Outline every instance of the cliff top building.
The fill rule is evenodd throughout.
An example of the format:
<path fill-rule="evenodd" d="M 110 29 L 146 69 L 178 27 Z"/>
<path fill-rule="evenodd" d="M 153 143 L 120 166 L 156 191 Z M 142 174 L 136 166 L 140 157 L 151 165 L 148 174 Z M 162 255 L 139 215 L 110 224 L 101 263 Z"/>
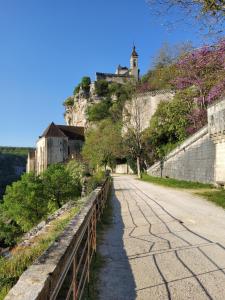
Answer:
<path fill-rule="evenodd" d="M 134 79 L 138 81 L 140 78 L 140 71 L 138 67 L 138 54 L 137 54 L 135 46 L 133 46 L 133 49 L 130 58 L 130 69 L 127 67 L 123 67 L 119 65 L 116 70 L 115 74 L 111 73 L 103 73 L 97 72 L 96 75 L 96 80 L 105 80 L 109 82 L 113 82 L 122 83 L 127 82 L 125 81 Z"/>

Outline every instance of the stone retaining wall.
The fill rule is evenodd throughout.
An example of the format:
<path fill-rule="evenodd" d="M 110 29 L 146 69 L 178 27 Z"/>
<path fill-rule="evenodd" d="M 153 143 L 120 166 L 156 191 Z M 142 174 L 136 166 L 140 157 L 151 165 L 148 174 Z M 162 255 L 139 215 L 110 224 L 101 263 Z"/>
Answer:
<path fill-rule="evenodd" d="M 203 183 L 214 183 L 214 168 L 216 156 L 216 149 L 215 145 L 211 139 L 208 130 L 208 126 L 206 126 L 200 130 L 189 138 L 184 141 L 181 145 L 176 148 L 166 156 L 163 162 L 158 162 L 149 168 L 147 172 L 149 175 L 158 176 L 168 177 L 182 180 L 202 182 Z"/>

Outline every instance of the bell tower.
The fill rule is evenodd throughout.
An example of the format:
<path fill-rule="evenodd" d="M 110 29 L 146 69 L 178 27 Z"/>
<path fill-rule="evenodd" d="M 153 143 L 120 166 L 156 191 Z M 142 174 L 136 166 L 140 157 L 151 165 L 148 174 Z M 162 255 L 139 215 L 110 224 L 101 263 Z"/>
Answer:
<path fill-rule="evenodd" d="M 138 59 L 138 54 L 137 54 L 135 46 L 133 46 L 132 55 L 131 53 L 130 62 L 130 75 L 134 76 L 136 80 L 139 80 L 139 76 Z"/>

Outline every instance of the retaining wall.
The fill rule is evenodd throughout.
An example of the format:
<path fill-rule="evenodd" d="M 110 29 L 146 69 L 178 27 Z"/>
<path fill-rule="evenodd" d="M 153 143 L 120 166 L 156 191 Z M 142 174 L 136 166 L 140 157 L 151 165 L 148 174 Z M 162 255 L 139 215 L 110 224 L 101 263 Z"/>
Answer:
<path fill-rule="evenodd" d="M 176 148 L 166 156 L 163 162 L 157 162 L 147 170 L 147 174 L 154 176 L 160 176 L 173 178 L 182 180 L 202 182 L 203 183 L 214 183 L 215 179 L 216 146 L 210 138 L 207 125 L 200 130 L 189 138 L 184 141 L 181 145 Z"/>

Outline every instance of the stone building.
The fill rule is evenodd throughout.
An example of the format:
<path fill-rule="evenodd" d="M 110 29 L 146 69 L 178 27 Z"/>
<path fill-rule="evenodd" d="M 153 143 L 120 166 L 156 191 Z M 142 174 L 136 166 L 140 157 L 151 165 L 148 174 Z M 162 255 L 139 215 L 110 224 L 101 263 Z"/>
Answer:
<path fill-rule="evenodd" d="M 109 82 L 115 82 L 123 84 L 124 83 L 130 80 L 132 80 L 134 79 L 138 81 L 140 78 L 140 71 L 138 65 L 138 54 L 137 54 L 135 46 L 134 45 L 130 58 L 130 68 L 126 67 L 123 67 L 119 65 L 116 70 L 115 74 L 111 73 L 103 73 L 97 72 L 96 75 L 96 80 L 105 80 Z"/>
<path fill-rule="evenodd" d="M 39 138 L 36 145 L 36 150 L 30 151 L 28 155 L 27 166 L 27 172 L 34 172 L 39 174 L 45 170 L 51 164 L 57 163 L 64 162 L 69 159 L 78 157 L 81 151 L 84 140 L 84 128 L 82 127 L 61 125 L 56 125 L 52 122 L 46 129 L 43 133 Z"/>

